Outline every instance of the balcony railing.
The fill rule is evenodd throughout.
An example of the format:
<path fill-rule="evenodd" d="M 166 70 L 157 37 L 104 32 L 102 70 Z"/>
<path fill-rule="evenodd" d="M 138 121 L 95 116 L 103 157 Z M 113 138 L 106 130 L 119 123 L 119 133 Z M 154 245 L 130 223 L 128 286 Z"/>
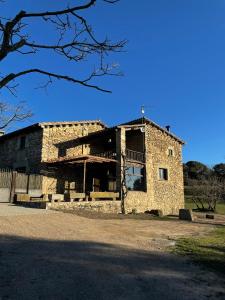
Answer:
<path fill-rule="evenodd" d="M 140 162 L 144 163 L 145 161 L 145 154 L 142 152 L 135 151 L 128 149 L 126 149 L 126 159 L 132 161 Z M 101 157 L 112 159 L 117 159 L 117 154 L 115 152 L 111 151 L 106 151 L 97 153 L 99 152 L 90 153 L 91 155 Z"/>
<path fill-rule="evenodd" d="M 110 159 L 116 159 L 117 157 L 116 153 L 112 151 L 104 151 L 106 152 L 95 153 L 91 153 L 91 155 L 95 156 L 102 157 Z"/>
<path fill-rule="evenodd" d="M 136 161 L 144 163 L 145 161 L 145 156 L 143 152 L 139 152 L 128 149 L 126 149 L 126 156 L 127 160 L 134 161 Z"/>

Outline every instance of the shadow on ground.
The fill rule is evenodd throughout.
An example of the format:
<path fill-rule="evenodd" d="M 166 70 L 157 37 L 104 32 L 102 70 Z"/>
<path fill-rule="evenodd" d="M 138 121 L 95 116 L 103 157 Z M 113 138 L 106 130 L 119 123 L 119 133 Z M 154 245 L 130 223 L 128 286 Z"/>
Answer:
<path fill-rule="evenodd" d="M 0 236 L 0 299 L 91 299 L 171 299 L 203 299 L 225 297 L 219 286 L 215 286 L 211 281 L 212 287 L 208 286 L 199 276 L 198 269 L 186 262 L 183 258 L 168 254 L 154 252 L 134 250 L 113 245 L 81 241 L 54 241 L 19 238 L 14 236 Z"/>

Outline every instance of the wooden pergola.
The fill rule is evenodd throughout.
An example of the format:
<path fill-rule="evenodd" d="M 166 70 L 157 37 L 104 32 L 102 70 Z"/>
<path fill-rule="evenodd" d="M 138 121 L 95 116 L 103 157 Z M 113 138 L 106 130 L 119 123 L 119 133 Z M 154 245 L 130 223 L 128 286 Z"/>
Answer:
<path fill-rule="evenodd" d="M 74 156 L 60 157 L 56 159 L 52 160 L 48 160 L 47 163 L 51 165 L 68 165 L 83 164 L 83 193 L 87 192 L 86 191 L 85 189 L 86 183 L 86 167 L 87 163 L 117 163 L 118 161 L 114 159 L 103 157 L 92 155 L 77 155 L 79 156 Z"/>

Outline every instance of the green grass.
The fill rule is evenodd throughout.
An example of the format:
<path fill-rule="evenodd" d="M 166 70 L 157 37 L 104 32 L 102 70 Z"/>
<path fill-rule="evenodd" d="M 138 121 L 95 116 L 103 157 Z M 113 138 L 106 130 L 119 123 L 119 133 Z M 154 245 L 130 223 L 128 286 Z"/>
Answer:
<path fill-rule="evenodd" d="M 192 200 L 191 201 L 191 197 L 185 197 L 185 208 L 190 209 L 195 209 L 196 207 L 196 206 Z M 216 209 L 216 213 L 221 214 L 225 214 L 225 203 L 217 203 Z"/>
<path fill-rule="evenodd" d="M 178 240 L 175 247 L 172 251 L 177 254 L 184 255 L 188 256 L 193 262 L 197 263 L 206 268 L 220 275 L 225 275 L 225 227 L 217 227 L 214 231 L 209 234 L 205 236 L 200 237 L 182 238 Z"/>

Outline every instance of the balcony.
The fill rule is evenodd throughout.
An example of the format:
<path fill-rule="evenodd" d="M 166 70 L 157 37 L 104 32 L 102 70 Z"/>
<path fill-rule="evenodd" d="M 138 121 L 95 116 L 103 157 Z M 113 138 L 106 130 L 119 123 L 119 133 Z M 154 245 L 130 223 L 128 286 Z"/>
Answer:
<path fill-rule="evenodd" d="M 126 149 L 126 159 L 130 161 L 134 161 L 138 162 L 145 163 L 145 154 L 143 152 L 139 152 L 128 149 Z"/>
<path fill-rule="evenodd" d="M 116 161 L 117 155 L 115 152 L 111 151 L 106 151 L 104 152 L 96 153 L 92 153 L 90 154 L 94 156 L 101 157 L 111 159 L 115 159 Z"/>
<path fill-rule="evenodd" d="M 145 154 L 143 152 L 133 151 L 135 150 L 126 149 L 126 159 L 129 161 L 131 161 L 145 163 Z M 115 152 L 111 151 L 104 151 L 106 152 L 102 152 L 96 153 L 98 152 L 92 153 L 90 154 L 94 156 L 110 159 L 112 159 L 116 160 L 117 158 L 117 154 Z"/>

